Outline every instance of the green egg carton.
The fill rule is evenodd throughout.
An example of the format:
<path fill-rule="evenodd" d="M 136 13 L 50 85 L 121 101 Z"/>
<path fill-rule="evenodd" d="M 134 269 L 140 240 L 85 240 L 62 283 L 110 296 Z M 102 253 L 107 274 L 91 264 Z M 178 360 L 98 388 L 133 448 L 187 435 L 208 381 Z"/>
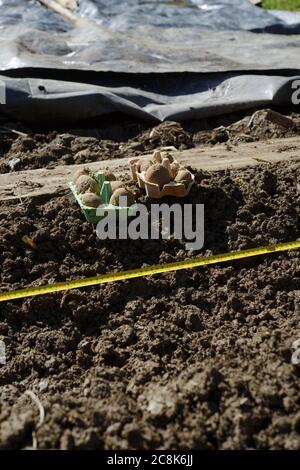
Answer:
<path fill-rule="evenodd" d="M 98 208 L 88 207 L 82 203 L 82 194 L 78 193 L 76 186 L 70 179 L 69 186 L 87 221 L 94 224 L 98 223 L 101 219 L 105 217 L 108 213 L 113 212 L 120 216 L 121 215 L 126 215 L 129 217 L 135 215 L 138 206 L 135 204 L 130 207 L 120 207 L 109 203 L 112 194 L 112 190 L 110 182 L 105 180 L 104 172 L 100 171 L 95 174 L 95 178 L 99 185 L 100 191 L 100 195 L 102 203 Z"/>

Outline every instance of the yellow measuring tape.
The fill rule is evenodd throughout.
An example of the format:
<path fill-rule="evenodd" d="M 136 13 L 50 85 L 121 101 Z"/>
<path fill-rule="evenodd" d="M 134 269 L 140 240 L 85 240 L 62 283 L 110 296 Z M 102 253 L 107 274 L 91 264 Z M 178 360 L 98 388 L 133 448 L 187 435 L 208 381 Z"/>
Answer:
<path fill-rule="evenodd" d="M 245 250 L 223 254 L 213 255 L 208 257 L 196 258 L 167 264 L 157 265 L 120 272 L 101 275 L 79 280 L 74 280 L 57 283 L 14 291 L 8 292 L 0 293 L 0 302 L 28 297 L 53 293 L 70 289 L 79 288 L 102 284 L 110 282 L 119 281 L 180 270 L 199 267 L 241 259 L 272 253 L 296 249 L 300 249 L 300 240 L 297 241 Z"/>

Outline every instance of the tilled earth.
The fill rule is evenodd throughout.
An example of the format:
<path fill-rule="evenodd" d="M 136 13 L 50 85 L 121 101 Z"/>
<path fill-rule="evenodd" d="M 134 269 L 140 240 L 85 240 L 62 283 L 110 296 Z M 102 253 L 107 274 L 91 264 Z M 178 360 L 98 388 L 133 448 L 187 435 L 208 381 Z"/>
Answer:
<path fill-rule="evenodd" d="M 286 117 L 280 114 L 270 114 L 270 110 L 250 110 L 246 112 L 234 113 L 224 116 L 181 123 L 169 121 L 156 125 L 123 117 L 106 118 L 104 122 L 97 123 L 97 126 L 77 129 L 42 131 L 35 129 L 28 129 L 14 123 L 7 123 L 4 127 L 0 125 L 0 173 L 41 168 L 52 168 L 58 165 L 82 164 L 110 159 L 125 157 L 129 158 L 144 154 L 161 147 L 172 146 L 179 150 L 206 145 L 215 145 L 225 142 L 229 145 L 236 145 L 242 142 L 250 142 L 279 137 L 287 137 L 298 135 L 300 130 L 300 114 L 290 113 Z"/>
<path fill-rule="evenodd" d="M 300 256 L 298 250 L 219 265 L 21 300 L 0 304 L 0 338 L 6 345 L 6 364 L 0 365 L 0 447 L 4 449 L 37 448 L 84 449 L 300 449 L 300 366 L 292 364 L 293 342 L 300 338 Z M 98 241 L 92 226 L 85 221 L 69 194 L 62 197 L 29 201 L 23 204 L 0 205 L 0 221 L 1 291 L 83 277 L 157 263 L 171 262 L 196 255 L 186 251 L 183 242 L 174 239 L 151 241 Z M 201 255 L 295 240 L 299 235 L 299 164 L 279 164 L 240 171 L 235 170 L 213 173 L 196 172 L 197 184 L 184 203 L 205 203 L 205 244 Z M 21 240 L 25 234 L 36 244 L 35 250 Z M 37 399 L 44 409 L 45 415 L 41 422 Z M 136 189 L 136 197 L 143 202 L 145 197 Z"/>

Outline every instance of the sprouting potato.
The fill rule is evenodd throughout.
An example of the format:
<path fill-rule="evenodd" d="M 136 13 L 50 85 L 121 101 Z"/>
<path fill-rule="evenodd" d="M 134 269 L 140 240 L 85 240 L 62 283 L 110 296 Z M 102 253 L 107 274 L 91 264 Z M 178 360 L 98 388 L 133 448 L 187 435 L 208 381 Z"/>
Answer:
<path fill-rule="evenodd" d="M 76 184 L 77 191 L 82 194 L 89 192 L 90 193 L 99 194 L 99 188 L 98 184 L 95 179 L 91 177 L 86 175 L 82 175 L 77 179 Z"/>
<path fill-rule="evenodd" d="M 135 202 L 133 194 L 129 191 L 124 188 L 119 188 L 113 193 L 110 199 L 110 203 L 117 206 L 129 207 L 133 205 Z M 122 198 L 124 201 L 119 200 Z"/>
<path fill-rule="evenodd" d="M 166 184 L 170 183 L 171 178 L 169 172 L 167 168 L 161 164 L 155 164 L 148 168 L 148 169 L 145 174 L 145 181 L 151 183 L 156 184 L 161 188 Z"/>
<path fill-rule="evenodd" d="M 82 202 L 85 206 L 90 207 L 97 208 L 101 203 L 102 202 L 100 197 L 93 193 L 89 192 L 82 195 Z"/>
<path fill-rule="evenodd" d="M 74 174 L 72 178 L 75 185 L 80 176 L 84 176 L 82 175 L 89 176 L 90 174 L 90 169 L 86 167 L 84 168 L 77 169 L 77 170 Z"/>

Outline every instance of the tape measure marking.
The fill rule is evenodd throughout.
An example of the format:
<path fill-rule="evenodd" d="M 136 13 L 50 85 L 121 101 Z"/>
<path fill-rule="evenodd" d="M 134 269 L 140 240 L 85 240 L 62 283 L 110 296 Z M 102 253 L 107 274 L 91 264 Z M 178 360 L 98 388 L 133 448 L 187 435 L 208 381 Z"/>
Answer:
<path fill-rule="evenodd" d="M 83 279 L 73 280 L 35 287 L 22 289 L 15 291 L 0 293 L 0 302 L 5 301 L 53 293 L 71 289 L 80 288 L 112 282 L 121 281 L 135 278 L 193 268 L 231 261 L 241 259 L 272 253 L 296 249 L 300 249 L 300 240 L 297 241 L 251 249 L 199 258 L 190 259 L 182 261 L 159 265 L 149 266 L 121 272 L 101 275 Z"/>

